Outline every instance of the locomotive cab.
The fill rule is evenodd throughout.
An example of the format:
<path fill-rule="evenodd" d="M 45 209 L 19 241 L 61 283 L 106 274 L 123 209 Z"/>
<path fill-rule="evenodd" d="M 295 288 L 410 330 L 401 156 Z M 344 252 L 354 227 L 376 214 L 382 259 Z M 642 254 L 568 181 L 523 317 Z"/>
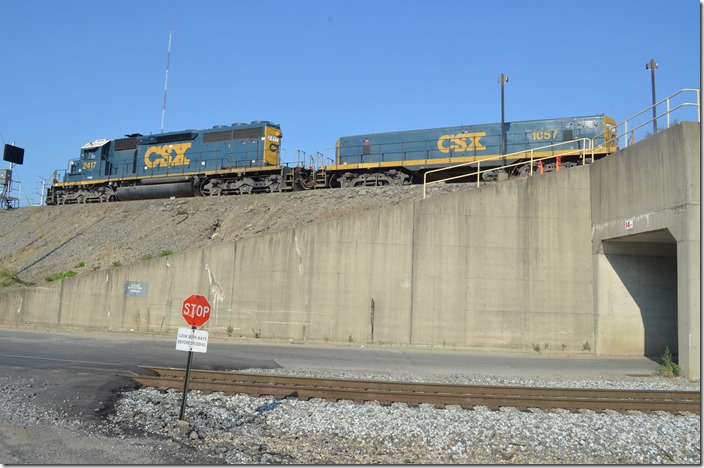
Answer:
<path fill-rule="evenodd" d="M 101 167 L 105 164 L 101 162 L 107 159 L 107 153 L 109 146 L 110 140 L 102 139 L 87 143 L 81 147 L 80 159 L 74 159 L 69 161 L 69 166 L 66 174 L 64 178 L 64 182 L 80 181 L 93 179 L 100 174 Z"/>

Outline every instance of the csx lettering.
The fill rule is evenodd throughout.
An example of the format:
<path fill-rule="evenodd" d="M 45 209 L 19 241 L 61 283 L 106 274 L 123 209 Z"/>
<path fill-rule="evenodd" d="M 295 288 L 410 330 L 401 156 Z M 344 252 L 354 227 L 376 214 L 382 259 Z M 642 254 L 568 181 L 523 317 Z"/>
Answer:
<path fill-rule="evenodd" d="M 479 132 L 475 133 L 449 134 L 440 137 L 437 142 L 437 146 L 440 151 L 444 153 L 455 152 L 461 152 L 479 150 L 484 150 L 487 148 L 480 141 L 481 137 L 485 136 L 487 132 Z"/>
<path fill-rule="evenodd" d="M 185 157 L 185 153 L 192 145 L 192 143 L 183 143 L 179 144 L 172 144 L 161 146 L 151 146 L 146 152 L 144 158 L 145 165 L 150 168 L 161 166 L 167 167 L 170 166 L 185 165 L 190 163 L 190 160 Z"/>

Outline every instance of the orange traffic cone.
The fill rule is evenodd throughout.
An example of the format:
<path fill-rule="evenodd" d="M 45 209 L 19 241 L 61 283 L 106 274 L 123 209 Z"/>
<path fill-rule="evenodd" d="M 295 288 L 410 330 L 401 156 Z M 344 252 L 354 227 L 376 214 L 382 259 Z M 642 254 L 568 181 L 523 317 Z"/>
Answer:
<path fill-rule="evenodd" d="M 544 170 L 542 161 L 539 161 L 538 164 L 538 166 L 540 174 L 544 174 Z"/>
<path fill-rule="evenodd" d="M 559 171 L 561 166 L 561 158 L 562 157 L 558 156 L 556 158 L 556 171 Z"/>

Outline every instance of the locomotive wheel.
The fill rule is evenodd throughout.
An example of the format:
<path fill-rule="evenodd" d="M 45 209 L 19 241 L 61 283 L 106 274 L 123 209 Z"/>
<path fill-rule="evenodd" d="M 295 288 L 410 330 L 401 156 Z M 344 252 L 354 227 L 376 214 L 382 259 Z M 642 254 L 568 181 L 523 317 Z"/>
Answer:
<path fill-rule="evenodd" d="M 488 182 L 493 182 L 497 180 L 498 178 L 498 170 L 494 170 L 492 171 L 483 173 L 481 177 L 483 181 Z"/>
<path fill-rule="evenodd" d="M 530 162 L 519 167 L 516 173 L 518 177 L 525 177 L 530 175 L 531 173 L 531 167 Z M 533 173 L 535 173 L 535 168 L 533 168 Z"/>

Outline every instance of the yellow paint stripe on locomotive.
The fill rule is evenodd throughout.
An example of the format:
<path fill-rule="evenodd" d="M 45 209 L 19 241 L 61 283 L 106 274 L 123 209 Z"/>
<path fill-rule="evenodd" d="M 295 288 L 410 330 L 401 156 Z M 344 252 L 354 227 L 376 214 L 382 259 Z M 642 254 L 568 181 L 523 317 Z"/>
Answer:
<path fill-rule="evenodd" d="M 65 187 L 100 184 L 112 182 L 122 182 L 135 181 L 145 179 L 153 180 L 155 179 L 179 176 L 187 176 L 210 175 L 241 173 L 258 172 L 266 171 L 267 172 L 277 172 L 281 170 L 281 166 L 266 166 L 268 167 L 245 168 L 209 171 L 190 172 L 174 173 L 156 176 L 135 176 L 116 178 L 91 179 L 82 181 L 70 182 L 57 182 L 52 185 L 55 187 Z"/>
<path fill-rule="evenodd" d="M 445 158 L 399 161 L 376 162 L 353 164 L 345 164 L 329 165 L 324 168 L 329 171 L 384 168 L 401 167 L 419 167 L 428 168 L 445 165 L 455 165 L 480 161 L 491 160 L 499 162 L 502 156 L 498 154 L 492 154 L 494 155 Z M 564 151 L 544 152 L 534 152 L 532 157 L 536 159 L 548 157 L 553 157 L 561 154 L 578 155 L 578 150 L 562 150 Z M 594 154 L 610 153 L 609 148 L 595 148 Z M 525 157 L 517 158 L 509 158 L 509 160 L 522 159 L 530 158 L 530 153 L 525 153 Z M 592 153 L 587 152 L 587 157 Z"/>

